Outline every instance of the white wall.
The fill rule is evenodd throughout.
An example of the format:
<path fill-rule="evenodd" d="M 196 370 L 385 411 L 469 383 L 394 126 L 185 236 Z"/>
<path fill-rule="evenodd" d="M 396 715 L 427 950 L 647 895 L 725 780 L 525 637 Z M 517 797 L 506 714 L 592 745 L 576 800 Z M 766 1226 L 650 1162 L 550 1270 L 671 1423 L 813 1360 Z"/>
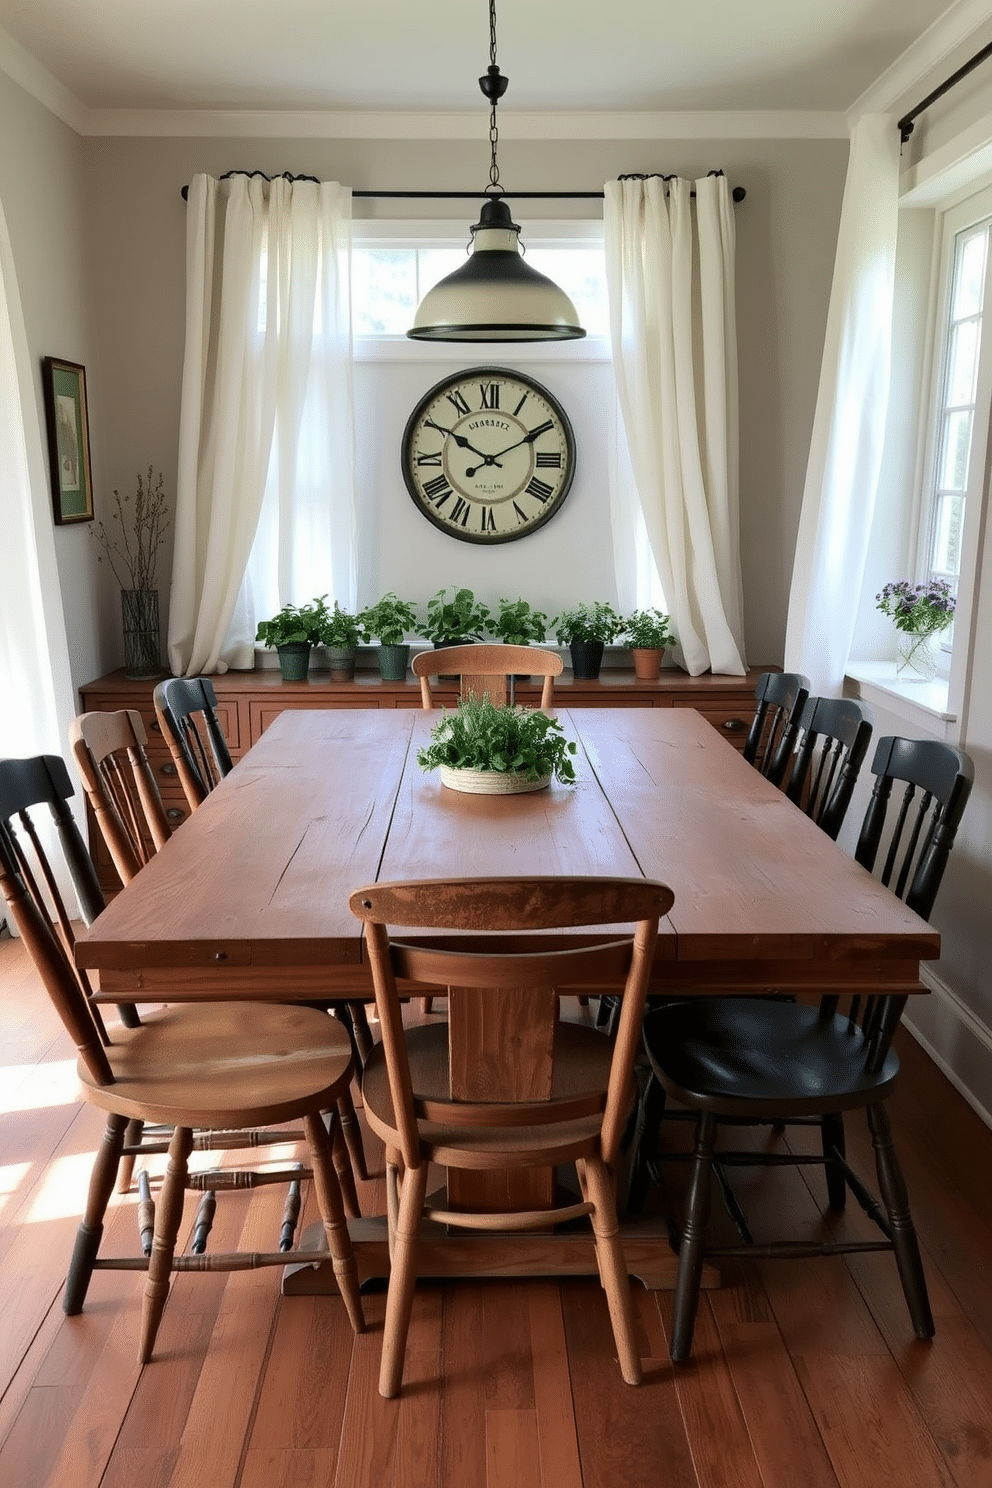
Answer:
<path fill-rule="evenodd" d="M 98 369 L 95 365 L 88 269 L 85 257 L 83 155 L 80 139 L 0 71 L 0 195 L 10 236 L 29 349 L 34 365 L 40 425 L 44 430 L 41 371 L 42 357 L 51 354 L 86 366 L 93 442 L 92 471 L 95 491 L 102 481 L 101 442 L 96 436 L 102 404 Z M 101 669 L 105 651 L 100 619 L 101 576 L 90 523 L 55 528 L 55 544 L 65 612 L 73 682 L 77 687 Z"/>
<path fill-rule="evenodd" d="M 794 141 L 729 139 L 709 141 L 501 141 L 501 175 L 519 189 L 596 190 L 623 170 L 675 170 L 694 176 L 719 165 L 748 195 L 737 211 L 738 322 L 741 370 L 742 551 L 748 654 L 755 662 L 781 662 L 788 586 L 815 398 L 847 151 L 845 140 Z M 105 471 L 101 499 L 152 463 L 174 492 L 183 334 L 185 208 L 180 189 L 198 171 L 221 172 L 235 166 L 312 173 L 360 188 L 444 189 L 484 181 L 479 145 L 463 141 L 90 139 L 83 144 L 92 294 L 99 311 L 98 327 Z M 574 415 L 580 446 L 579 475 L 564 509 L 545 529 L 498 552 L 478 551 L 443 536 L 417 517 L 399 475 L 399 447 L 405 420 L 419 396 L 448 370 L 480 360 L 471 347 L 447 364 L 412 365 L 403 393 L 378 408 L 362 463 L 360 501 L 375 513 L 373 542 L 360 555 L 363 599 L 386 587 L 421 598 L 461 578 L 481 594 L 520 593 L 549 604 L 610 595 L 614 581 L 605 474 L 606 419 L 594 391 L 579 393 L 565 359 L 538 364 L 522 346 L 498 359 L 527 369 L 557 392 Z M 378 217 L 451 215 L 451 202 L 359 202 L 355 212 Z M 514 205 L 516 220 L 526 223 L 537 215 L 580 216 L 588 205 L 544 201 Z M 119 651 L 105 656 L 106 668 L 119 663 Z"/>

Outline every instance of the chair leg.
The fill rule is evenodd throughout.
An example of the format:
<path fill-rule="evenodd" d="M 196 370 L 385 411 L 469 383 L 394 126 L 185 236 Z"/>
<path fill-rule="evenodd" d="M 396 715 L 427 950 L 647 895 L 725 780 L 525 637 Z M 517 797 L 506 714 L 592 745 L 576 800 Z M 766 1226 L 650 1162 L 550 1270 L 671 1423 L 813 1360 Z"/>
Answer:
<path fill-rule="evenodd" d="M 177 1127 L 170 1142 L 168 1166 L 156 1210 L 155 1228 L 144 1294 L 139 1351 L 139 1360 L 143 1365 L 150 1361 L 158 1329 L 168 1294 L 174 1251 L 181 1221 L 188 1168 L 188 1158 L 193 1146 L 193 1133 L 187 1128 Z"/>
<path fill-rule="evenodd" d="M 128 1193 L 132 1179 L 136 1154 L 129 1153 L 122 1155 L 119 1163 L 116 1188 L 119 1193 Z M 140 1120 L 135 1119 L 128 1122 L 123 1143 L 128 1146 L 137 1146 L 141 1142 L 144 1125 Z"/>
<path fill-rule="evenodd" d="M 334 1169 L 330 1138 L 321 1115 L 307 1115 L 304 1121 L 310 1153 L 315 1192 L 324 1227 L 327 1246 L 332 1258 L 332 1268 L 355 1334 L 363 1333 L 366 1327 L 360 1293 L 358 1273 L 340 1190 Z"/>
<path fill-rule="evenodd" d="M 881 1103 L 867 1107 L 867 1116 L 874 1148 L 879 1188 L 888 1216 L 895 1255 L 914 1331 L 918 1338 L 929 1339 L 935 1335 L 935 1329 L 918 1242 L 910 1211 L 904 1178 L 895 1153 L 888 1116 Z"/>
<path fill-rule="evenodd" d="M 346 1091 L 337 1102 L 337 1110 L 343 1136 L 350 1159 L 354 1175 L 363 1182 L 369 1181 L 369 1176 L 360 1129 L 350 1091 Z"/>
<path fill-rule="evenodd" d="M 428 1163 L 423 1161 L 417 1167 L 405 1169 L 400 1192 L 394 1255 L 392 1259 L 387 1295 L 379 1385 L 379 1393 L 385 1398 L 394 1398 L 400 1391 L 405 1351 L 415 1286 L 418 1240 L 428 1176 Z"/>
<path fill-rule="evenodd" d="M 635 1341 L 635 1327 L 626 1262 L 621 1242 L 611 1179 L 608 1170 L 600 1158 L 589 1156 L 581 1165 L 584 1170 L 583 1189 L 594 1207 L 591 1215 L 601 1282 L 606 1293 L 622 1376 L 628 1384 L 637 1385 L 642 1381 L 642 1368 Z"/>
<path fill-rule="evenodd" d="M 711 1113 L 701 1112 L 697 1123 L 695 1146 L 691 1168 L 685 1217 L 679 1253 L 679 1261 L 674 1301 L 674 1314 L 670 1356 L 674 1363 L 686 1363 L 690 1354 L 698 1304 L 704 1254 L 703 1243 L 709 1217 L 711 1176 L 716 1128 L 716 1121 Z"/>
<path fill-rule="evenodd" d="M 639 1098 L 626 1202 L 626 1212 L 632 1216 L 642 1212 L 650 1180 L 648 1165 L 650 1156 L 655 1152 L 658 1132 L 665 1113 L 666 1095 L 664 1088 L 652 1071 Z"/>
<path fill-rule="evenodd" d="M 820 1118 L 821 1147 L 825 1161 L 825 1174 L 829 1206 L 832 1211 L 841 1212 L 846 1208 L 847 1185 L 842 1166 L 832 1159 L 835 1154 L 843 1159 L 846 1151 L 843 1117 L 840 1113 L 831 1113 Z"/>
<path fill-rule="evenodd" d="M 368 1019 L 365 1002 L 359 1001 L 348 1004 L 350 1010 L 354 1042 L 357 1048 L 356 1069 L 361 1071 L 374 1046 L 374 1041 Z"/>
<path fill-rule="evenodd" d="M 421 1012 L 426 1015 L 432 1012 L 434 1000 L 432 996 L 428 996 L 421 998 Z"/>
<path fill-rule="evenodd" d="M 119 1171 L 128 1122 L 124 1116 L 110 1114 L 91 1174 L 85 1211 L 76 1236 L 63 1296 L 63 1310 L 69 1316 L 78 1314 L 82 1309 L 103 1234 L 103 1220 Z"/>

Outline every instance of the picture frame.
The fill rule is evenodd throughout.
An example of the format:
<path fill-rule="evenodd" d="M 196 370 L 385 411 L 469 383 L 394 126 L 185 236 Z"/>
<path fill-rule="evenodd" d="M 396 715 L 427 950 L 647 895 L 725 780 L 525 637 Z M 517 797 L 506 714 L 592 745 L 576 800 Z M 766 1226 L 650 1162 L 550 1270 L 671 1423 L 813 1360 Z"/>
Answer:
<path fill-rule="evenodd" d="M 64 525 L 92 521 L 94 517 L 85 372 L 83 365 L 52 357 L 44 357 L 43 362 L 43 382 L 55 525 Z"/>

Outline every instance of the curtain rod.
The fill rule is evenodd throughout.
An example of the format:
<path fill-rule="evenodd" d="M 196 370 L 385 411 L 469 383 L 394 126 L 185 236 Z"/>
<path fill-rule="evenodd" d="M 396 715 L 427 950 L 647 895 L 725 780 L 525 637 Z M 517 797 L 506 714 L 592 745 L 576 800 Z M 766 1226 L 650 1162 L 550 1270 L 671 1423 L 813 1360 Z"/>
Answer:
<path fill-rule="evenodd" d="M 369 199 L 424 199 L 435 200 L 458 199 L 480 199 L 486 195 L 485 190 L 463 191 L 352 189 L 352 198 Z M 515 200 L 524 199 L 575 199 L 604 200 L 604 191 L 555 191 L 506 191 L 506 196 Z M 226 179 L 239 174 L 261 177 L 265 180 L 280 179 L 318 182 L 318 178 L 310 175 L 295 175 L 287 171 L 274 178 L 259 170 L 247 171 L 234 169 L 224 173 L 219 179 Z M 666 181 L 673 178 L 671 174 L 651 173 L 631 173 L 617 178 L 623 180 L 658 178 Z M 738 185 L 732 189 L 732 198 L 736 204 L 746 199 L 746 189 Z M 181 189 L 181 197 L 187 201 L 189 187 L 185 184 Z M 712 170 L 707 174 L 715 176 L 723 175 L 723 170 Z"/>
<path fill-rule="evenodd" d="M 900 133 L 900 143 L 905 144 L 912 134 L 916 118 L 972 71 L 992 54 L 992 43 L 989 43 L 940 85 L 913 109 L 897 122 Z"/>

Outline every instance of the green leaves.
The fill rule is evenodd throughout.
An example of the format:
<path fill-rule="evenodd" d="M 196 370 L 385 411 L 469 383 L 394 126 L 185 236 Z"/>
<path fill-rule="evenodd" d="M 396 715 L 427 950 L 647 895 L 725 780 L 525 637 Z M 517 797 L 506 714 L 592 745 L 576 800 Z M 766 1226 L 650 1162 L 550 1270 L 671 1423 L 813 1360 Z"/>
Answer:
<path fill-rule="evenodd" d="M 623 631 L 624 621 L 611 605 L 605 602 L 595 601 L 590 604 L 583 603 L 558 615 L 552 623 L 559 644 L 569 644 L 574 641 L 581 642 L 610 642 Z"/>
<path fill-rule="evenodd" d="M 629 646 L 637 648 L 665 648 L 675 643 L 675 637 L 671 629 L 670 617 L 657 609 L 649 609 L 635 611 L 624 619 L 622 636 Z"/>
<path fill-rule="evenodd" d="M 414 629 L 417 624 L 417 613 L 412 603 L 398 598 L 395 593 L 389 592 L 381 597 L 374 606 L 362 611 L 356 620 L 369 635 L 377 637 L 381 645 L 402 645 L 407 631 Z"/>
<path fill-rule="evenodd" d="M 258 623 L 255 639 L 270 647 L 288 644 L 318 644 L 322 641 L 323 630 L 328 618 L 325 602 L 327 596 L 323 595 L 301 608 L 288 604 L 272 618 Z"/>
<path fill-rule="evenodd" d="M 492 625 L 492 633 L 499 640 L 507 644 L 543 643 L 546 639 L 548 620 L 547 614 L 533 609 L 527 600 L 520 598 L 512 600 L 500 598 L 498 614 Z"/>
<path fill-rule="evenodd" d="M 574 783 L 575 773 L 571 758 L 577 751 L 576 743 L 566 739 L 559 722 L 541 711 L 495 705 L 487 699 L 468 697 L 461 700 L 456 711 L 446 713 L 432 731 L 430 745 L 418 752 L 417 763 L 428 772 L 440 766 L 488 771 L 521 773 L 532 781 L 552 774 L 562 783 Z"/>
<path fill-rule="evenodd" d="M 486 605 L 476 601 L 472 591 L 465 587 L 455 590 L 453 599 L 446 600 L 447 589 L 440 590 L 427 602 L 425 636 L 435 642 L 462 640 L 478 640 L 491 621 L 491 613 Z"/>

